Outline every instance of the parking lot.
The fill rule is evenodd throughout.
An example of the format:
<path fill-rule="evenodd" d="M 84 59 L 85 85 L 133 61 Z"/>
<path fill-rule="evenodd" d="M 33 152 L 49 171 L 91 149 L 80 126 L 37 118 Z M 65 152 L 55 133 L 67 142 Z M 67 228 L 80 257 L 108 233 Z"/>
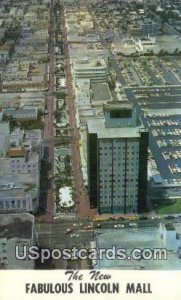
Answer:
<path fill-rule="evenodd" d="M 121 71 L 121 73 L 124 79 L 124 85 L 131 86 L 147 86 L 174 85 L 179 86 L 181 83 L 180 76 L 180 72 L 181 68 L 180 65 L 180 61 L 176 66 L 176 62 L 173 58 L 149 57 L 145 58 L 140 56 L 139 59 L 128 57 L 117 55 L 117 57 Z"/>
<path fill-rule="evenodd" d="M 161 87 L 163 88 L 141 88 L 133 90 L 127 90 L 127 95 L 130 100 L 134 102 L 142 120 L 145 126 L 149 129 L 150 137 L 150 148 L 157 165 L 159 171 L 163 179 L 165 184 L 181 185 L 181 142 L 180 138 L 181 134 L 181 117 L 180 113 L 181 103 L 181 88 L 167 88 Z"/>

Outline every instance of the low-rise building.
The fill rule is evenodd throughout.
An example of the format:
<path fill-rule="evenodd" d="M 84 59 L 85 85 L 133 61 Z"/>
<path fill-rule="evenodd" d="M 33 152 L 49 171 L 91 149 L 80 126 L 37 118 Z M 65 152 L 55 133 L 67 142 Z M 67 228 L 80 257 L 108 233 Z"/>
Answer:
<path fill-rule="evenodd" d="M 40 91 L 35 92 L 31 91 L 33 92 L 29 92 L 23 93 L 25 92 L 11 93 L 0 93 L 0 108 L 3 109 L 20 109 L 24 110 L 29 109 L 35 109 L 44 112 L 45 108 L 46 97 L 45 97 L 44 93 Z"/>
<path fill-rule="evenodd" d="M 15 120 L 37 120 L 37 117 L 38 113 L 37 108 L 33 108 L 25 109 L 27 108 L 19 109 L 12 109 L 7 108 L 3 109 L 3 115 L 8 116 L 6 117 L 11 117 Z"/>
<path fill-rule="evenodd" d="M 112 97 L 109 87 L 107 83 L 95 83 L 91 84 L 91 100 L 92 106 L 98 106 L 104 104 L 109 101 L 111 101 L 113 100 Z"/>
<path fill-rule="evenodd" d="M 27 250 L 30 246 L 36 245 L 36 241 L 37 237 L 35 232 L 34 217 L 29 214 L 1 214 L 0 217 L 0 269 L 34 269 L 35 265 L 35 261 L 27 258 L 25 250 L 27 246 Z M 25 259 L 18 259 L 15 254 L 17 253 L 17 256 L 21 257 L 25 255 Z"/>
<path fill-rule="evenodd" d="M 8 122 L 0 122 L 0 157 L 4 157 L 9 148 L 10 133 L 9 124 Z"/>
<path fill-rule="evenodd" d="M 41 142 L 41 130 L 26 131 L 16 128 L 10 135 L 9 128 L 9 123 L 5 122 L 0 122 L 0 130 L 2 130 L 1 139 L 1 143 L 0 172 L 0 213 L 18 212 L 27 212 L 36 213 L 39 205 L 40 179 L 40 160 L 43 154 Z"/>
<path fill-rule="evenodd" d="M 82 59 L 77 60 L 73 65 L 73 73 L 75 80 L 78 79 L 89 79 L 91 83 L 102 82 L 106 82 L 108 77 L 108 69 L 107 65 L 104 60 L 99 60 L 94 59 L 90 60 L 85 58 L 84 59 L 80 60 Z"/>
<path fill-rule="evenodd" d="M 0 63 L 7 63 L 10 57 L 10 53 L 12 46 L 11 44 L 6 44 L 8 43 L 1 45 L 0 48 Z"/>
<path fill-rule="evenodd" d="M 177 240 L 177 236 L 176 229 L 174 225 L 175 224 L 169 223 L 165 223 L 167 224 L 161 223 L 160 222 L 160 227 L 161 237 L 163 240 L 164 247 L 169 251 L 175 251 L 177 250 L 179 245 L 179 241 Z"/>
<path fill-rule="evenodd" d="M 23 212 L 27 212 L 36 213 L 38 208 L 39 202 L 39 174 L 29 173 L 28 174 L 0 175 L 0 213 L 10 213 L 14 212 L 18 213 Z"/>

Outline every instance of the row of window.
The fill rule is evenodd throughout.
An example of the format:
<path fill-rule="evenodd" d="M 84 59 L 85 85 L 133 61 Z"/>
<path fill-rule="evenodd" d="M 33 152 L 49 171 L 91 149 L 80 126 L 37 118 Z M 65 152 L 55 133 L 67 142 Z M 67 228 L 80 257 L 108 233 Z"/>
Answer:
<path fill-rule="evenodd" d="M 99 153 L 100 157 L 102 155 L 108 156 L 106 155 L 116 155 L 114 156 L 118 155 L 119 155 L 119 156 L 124 158 L 125 156 L 125 152 L 127 155 L 128 156 L 133 155 L 134 156 L 139 154 L 139 152 L 135 152 L 131 151 L 123 152 L 119 153 L 121 152 L 113 152 L 109 151 L 111 152 L 105 151 L 107 152 L 100 151 Z"/>
<path fill-rule="evenodd" d="M 120 164 L 122 163 L 115 164 L 117 165 L 115 166 L 113 164 L 113 167 L 110 163 L 109 168 L 108 170 L 107 166 L 106 164 L 106 168 L 100 169 L 100 172 L 107 171 L 112 171 L 112 166 L 114 169 L 118 169 L 116 167 L 120 167 L 121 165 L 124 171 L 125 167 L 126 166 L 129 171 L 129 168 L 132 166 L 136 167 L 138 166 L 134 163 L 131 163 L 131 161 L 128 165 L 128 162 L 125 166 L 125 163 Z"/>
<path fill-rule="evenodd" d="M 19 173 L 23 172 L 22 170 L 18 169 L 19 170 L 16 169 L 12 169 L 12 172 L 15 173 Z M 36 170 L 27 170 L 28 173 L 36 173 Z M 24 173 L 25 173 L 26 172 L 24 172 Z"/>
<path fill-rule="evenodd" d="M 135 178 L 126 178 L 125 180 L 125 177 L 121 177 L 121 175 L 115 179 L 115 175 L 113 178 L 113 176 L 109 176 L 111 178 L 108 178 L 108 176 L 103 176 L 105 177 L 102 176 L 100 180 L 99 179 L 100 184 L 103 183 L 109 183 L 111 185 L 112 182 L 125 182 L 126 180 L 127 185 L 131 182 L 138 182 L 138 179 L 135 180 Z"/>
<path fill-rule="evenodd" d="M 126 178 L 125 180 L 125 177 L 121 177 L 121 175 L 115 179 L 115 175 L 113 178 L 113 176 L 109 176 L 111 178 L 107 178 L 109 177 L 107 176 L 101 177 L 100 182 L 99 180 L 100 184 L 103 183 L 109 183 L 111 184 L 113 182 L 124 182 L 126 181 L 128 185 L 128 182 L 132 182 L 137 181 L 133 178 Z"/>
<path fill-rule="evenodd" d="M 16 209 L 20 208 L 20 207 L 25 209 L 26 207 L 26 200 L 8 200 L 6 201 L 0 201 L 0 208 L 1 210 L 6 209 L 4 210 L 9 209 L 14 209 L 18 208 Z"/>
<path fill-rule="evenodd" d="M 116 196 L 113 198 L 119 198 L 119 199 L 123 198 L 124 199 L 126 195 L 127 199 L 128 197 L 132 198 L 136 198 L 137 196 L 137 194 L 133 194 L 129 195 L 130 194 L 122 195 L 114 193 L 113 193 L 113 196 Z M 112 199 L 111 196 L 112 195 L 101 195 L 100 193 L 100 198 L 106 199 L 109 198 L 107 199 Z"/>
<path fill-rule="evenodd" d="M 20 162 L 13 162 L 12 160 L 12 166 L 21 167 L 25 168 L 26 167 L 31 168 L 31 167 L 35 168 L 38 166 L 35 164 L 22 164 L 24 165 L 20 164 L 18 163 Z"/>
<path fill-rule="evenodd" d="M 107 201 L 100 199 L 100 205 L 105 206 L 110 206 L 112 205 L 112 201 L 108 201 L 110 200 Z M 114 205 L 119 205 L 124 203 L 124 198 L 122 198 L 121 202 L 119 198 L 118 200 L 118 196 L 116 200 L 116 197 L 113 201 L 114 201 L 113 205 L 116 206 Z M 130 205 L 134 205 L 135 207 L 136 201 L 133 200 L 135 199 L 130 199 L 132 200 L 127 200 L 127 206 Z"/>
<path fill-rule="evenodd" d="M 113 150 L 120 149 L 118 150 L 125 149 L 126 149 L 126 147 L 124 146 L 112 146 L 114 147 L 110 146 L 100 146 L 99 149 L 102 150 L 102 149 L 106 150 L 110 150 L 115 149 Z M 131 146 L 127 146 L 127 147 L 127 151 L 129 149 L 137 149 L 138 147 L 138 145 L 135 146 L 135 145 Z"/>

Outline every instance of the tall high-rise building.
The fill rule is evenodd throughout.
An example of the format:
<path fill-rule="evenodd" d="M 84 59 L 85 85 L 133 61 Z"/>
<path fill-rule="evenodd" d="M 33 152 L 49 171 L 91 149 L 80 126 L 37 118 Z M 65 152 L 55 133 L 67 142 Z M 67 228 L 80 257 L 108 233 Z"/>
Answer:
<path fill-rule="evenodd" d="M 87 153 L 88 175 L 88 184 L 90 203 L 91 207 L 97 207 L 99 213 L 125 213 L 144 212 L 146 208 L 147 173 L 148 132 L 140 122 L 137 117 L 136 111 L 132 104 L 119 102 L 108 102 L 104 107 L 104 118 L 88 120 L 87 125 Z"/>
<path fill-rule="evenodd" d="M 143 1 L 144 3 L 145 8 L 151 6 L 153 6 L 160 5 L 161 1 L 162 0 L 145 0 Z"/>
<path fill-rule="evenodd" d="M 155 22 L 149 18 L 146 18 L 142 21 L 141 26 L 142 34 L 145 36 L 152 35 L 156 35 L 158 34 L 159 24 Z"/>

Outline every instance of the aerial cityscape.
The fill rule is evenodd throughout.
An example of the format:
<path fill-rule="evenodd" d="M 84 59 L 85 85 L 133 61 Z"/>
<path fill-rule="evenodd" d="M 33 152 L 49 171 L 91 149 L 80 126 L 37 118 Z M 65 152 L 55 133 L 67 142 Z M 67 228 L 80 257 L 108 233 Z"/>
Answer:
<path fill-rule="evenodd" d="M 168 0 L 0 0 L 0 269 L 94 269 L 181 270 L 181 0 Z M 138 260 L 132 256 L 126 259 L 107 259 L 105 254 L 100 259 L 100 249 L 114 249 L 126 249 L 130 256 L 134 248 L 150 250 L 150 255 L 156 247 L 167 250 L 167 259 L 146 259 L 143 252 Z M 92 250 L 99 253 L 97 257 L 81 259 L 81 256 L 57 259 L 54 249 L 62 251 L 75 248 L 79 251 L 82 247 L 89 255 Z M 47 254 L 43 260 L 37 254 L 37 259 L 25 256 L 25 248 L 32 246 Z M 48 250 L 53 254 L 48 255 Z"/>

